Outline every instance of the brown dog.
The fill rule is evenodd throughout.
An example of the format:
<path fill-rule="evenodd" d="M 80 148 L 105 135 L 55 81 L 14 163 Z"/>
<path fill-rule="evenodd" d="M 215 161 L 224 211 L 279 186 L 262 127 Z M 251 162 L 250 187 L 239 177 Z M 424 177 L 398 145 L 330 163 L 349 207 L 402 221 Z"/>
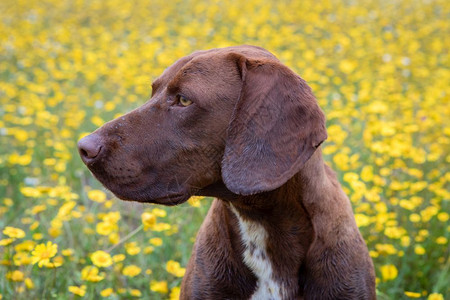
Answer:
<path fill-rule="evenodd" d="M 170 205 L 182 203 L 192 195 L 203 195 L 217 197 L 201 227 L 182 284 L 181 299 L 375 299 L 375 283 L 373 266 L 366 247 L 356 225 L 349 200 L 343 192 L 332 170 L 324 164 L 319 146 L 326 138 L 325 119 L 309 87 L 303 80 L 264 49 L 251 46 L 240 46 L 196 52 L 179 60 L 165 71 L 153 84 L 152 98 L 141 107 L 106 124 L 95 132 L 79 141 L 78 147 L 81 157 L 97 179 L 121 199 Z"/>

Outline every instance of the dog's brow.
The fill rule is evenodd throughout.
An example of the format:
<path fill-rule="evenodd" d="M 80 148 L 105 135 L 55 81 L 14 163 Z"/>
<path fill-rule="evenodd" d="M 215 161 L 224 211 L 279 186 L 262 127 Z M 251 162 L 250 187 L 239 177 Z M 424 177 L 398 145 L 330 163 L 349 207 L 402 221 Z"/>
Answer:
<path fill-rule="evenodd" d="M 179 88 L 178 80 L 174 79 L 172 79 L 167 85 L 167 91 L 170 93 L 174 93 L 178 92 Z"/>
<path fill-rule="evenodd" d="M 158 78 L 152 83 L 151 87 L 152 85 L 152 91 L 154 92 L 158 89 L 161 84 L 161 82 L 160 78 Z"/>

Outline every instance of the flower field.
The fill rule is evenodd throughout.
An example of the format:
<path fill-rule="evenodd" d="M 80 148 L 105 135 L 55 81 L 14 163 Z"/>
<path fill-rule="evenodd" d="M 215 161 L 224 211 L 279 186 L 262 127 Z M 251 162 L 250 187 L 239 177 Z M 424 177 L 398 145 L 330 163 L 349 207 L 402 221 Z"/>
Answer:
<path fill-rule="evenodd" d="M 378 299 L 450 299 L 449 221 L 450 179 L 450 2 L 446 0 L 279 1 L 155 0 L 146 1 L 86 0 L 3 0 L 0 4 L 0 299 L 177 299 L 180 285 L 197 231 L 212 199 L 195 197 L 183 205 L 167 208 L 160 206 L 123 202 L 115 198 L 97 182 L 82 163 L 76 148 L 76 141 L 107 121 L 143 104 L 151 96 L 151 82 L 177 59 L 196 50 L 243 44 L 254 44 L 270 50 L 309 83 L 327 117 L 328 139 L 322 146 L 326 161 L 336 172 L 353 205 L 357 223 L 367 243 L 376 268 Z"/>

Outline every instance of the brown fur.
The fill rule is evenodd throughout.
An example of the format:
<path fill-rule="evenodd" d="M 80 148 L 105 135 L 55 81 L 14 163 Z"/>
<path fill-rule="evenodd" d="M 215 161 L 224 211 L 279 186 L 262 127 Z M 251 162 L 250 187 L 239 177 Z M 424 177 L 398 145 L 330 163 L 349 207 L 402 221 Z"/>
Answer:
<path fill-rule="evenodd" d="M 199 231 L 182 285 L 181 299 L 249 299 L 257 287 L 257 278 L 243 261 L 244 246 L 241 239 L 238 221 L 230 206 L 234 207 L 243 219 L 263 225 L 268 237 L 266 251 L 273 270 L 273 279 L 288 288 L 283 297 L 287 299 L 375 299 L 375 283 L 373 266 L 365 244 L 357 228 L 348 198 L 343 192 L 333 172 L 323 163 L 320 145 L 326 138 L 325 119 L 310 89 L 304 81 L 264 49 L 251 46 L 240 46 L 196 52 L 175 62 L 154 82 L 152 98 L 141 107 L 108 123 L 79 142 L 80 154 L 88 167 L 101 182 L 121 199 L 170 205 L 182 203 L 192 195 L 203 195 L 216 197 Z M 177 94 L 194 102 L 185 108 L 177 102 Z"/>

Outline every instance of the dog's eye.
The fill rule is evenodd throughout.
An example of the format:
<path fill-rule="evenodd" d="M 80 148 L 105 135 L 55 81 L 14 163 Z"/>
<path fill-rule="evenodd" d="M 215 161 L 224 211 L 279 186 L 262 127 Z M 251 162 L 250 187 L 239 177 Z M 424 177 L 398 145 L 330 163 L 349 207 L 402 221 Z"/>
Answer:
<path fill-rule="evenodd" d="M 178 100 L 177 98 L 179 104 L 185 107 L 191 105 L 193 102 L 190 100 L 185 98 L 184 96 L 179 95 L 177 96 Z"/>

